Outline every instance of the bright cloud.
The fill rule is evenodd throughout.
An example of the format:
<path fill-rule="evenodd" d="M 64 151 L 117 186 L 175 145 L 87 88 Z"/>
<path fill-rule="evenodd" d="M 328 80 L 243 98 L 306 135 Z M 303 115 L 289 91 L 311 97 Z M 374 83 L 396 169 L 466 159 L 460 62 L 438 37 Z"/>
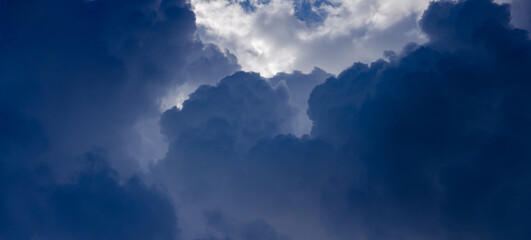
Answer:
<path fill-rule="evenodd" d="M 216 44 L 234 53 L 238 58 L 243 70 L 259 72 L 267 77 L 279 72 L 290 72 L 296 69 L 309 72 L 315 65 L 335 74 L 354 61 L 370 61 L 380 57 L 384 50 L 398 50 L 408 42 L 424 42 L 425 39 L 418 29 L 417 20 L 428 5 L 429 0 L 406 0 L 402 1 L 386 0 L 278 0 L 265 1 L 261 0 L 230 1 L 191 0 L 199 28 L 198 35 L 204 41 Z"/>

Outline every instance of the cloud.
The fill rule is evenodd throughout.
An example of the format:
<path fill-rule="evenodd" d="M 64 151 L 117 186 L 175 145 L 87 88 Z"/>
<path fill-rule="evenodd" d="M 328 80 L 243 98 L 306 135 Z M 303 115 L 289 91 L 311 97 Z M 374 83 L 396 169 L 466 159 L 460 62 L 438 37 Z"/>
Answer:
<path fill-rule="evenodd" d="M 161 7 L 150 1 L 140 1 L 130 4 L 120 1 L 61 1 L 55 8 L 45 2 L 31 1 L 23 4 L 7 1 L 2 8 L 2 70 L 2 103 L 40 121 L 50 142 L 50 158 L 70 158 L 96 147 L 109 148 L 111 158 L 127 158 L 123 146 L 130 128 L 142 114 L 156 109 L 156 99 L 171 82 L 169 69 L 180 69 L 160 62 L 164 60 L 180 65 L 188 51 L 183 45 L 190 44 L 194 28 L 193 13 L 179 2 Z M 179 27 L 183 30 L 178 34 L 169 34 L 166 28 Z M 155 50 L 155 45 L 163 46 L 171 54 Z"/>
<path fill-rule="evenodd" d="M 260 1 L 249 0 L 243 1 L 216 1 L 194 0 L 190 1 L 197 16 L 198 34 L 203 41 L 218 45 L 223 49 L 228 49 L 238 57 L 243 70 L 258 72 L 268 77 L 280 72 L 290 72 L 295 70 L 310 72 L 315 65 L 330 73 L 337 74 L 349 66 L 352 61 L 371 62 L 380 58 L 383 51 L 390 50 L 397 51 L 408 42 L 425 43 L 427 40 L 417 23 L 430 1 L 424 0 L 408 0 L 392 1 L 388 0 L 366 1 L 324 0 L 282 0 Z M 513 4 L 512 13 L 513 17 L 512 21 L 517 27 L 529 30 L 529 4 L 524 0 L 496 0 Z"/>
<path fill-rule="evenodd" d="M 295 234 L 297 239 L 303 237 L 309 238 L 324 236 L 316 219 L 319 213 L 300 213 L 312 207 L 318 208 L 320 191 L 314 186 L 338 169 L 335 163 L 323 161 L 333 156 L 333 148 L 328 144 L 320 140 L 313 140 L 308 137 L 298 138 L 292 135 L 282 135 L 293 131 L 293 123 L 299 121 L 296 108 L 289 102 L 296 102 L 308 95 L 313 85 L 322 82 L 322 78 L 330 75 L 317 68 L 313 74 L 308 75 L 300 73 L 282 74 L 272 79 L 266 79 L 255 73 L 239 72 L 225 78 L 215 85 L 205 85 L 198 88 L 183 104 L 182 109 L 174 108 L 166 111 L 161 118 L 161 131 L 171 144 L 165 158 L 152 167 L 154 175 L 162 180 L 176 199 L 179 207 L 179 218 L 184 220 L 180 224 L 184 237 L 189 239 L 213 237 L 212 231 L 222 231 L 204 223 L 199 216 L 206 210 L 220 208 L 220 211 L 227 212 L 238 222 L 245 222 L 258 218 L 268 222 L 274 232 Z M 223 233 L 231 238 L 246 239 L 238 233 Z M 302 223 L 298 220 L 304 216 L 313 216 Z M 308 230 L 308 226 L 313 226 L 316 230 Z M 287 87 L 295 93 L 292 97 Z M 308 163 L 308 168 L 299 168 Z"/>
<path fill-rule="evenodd" d="M 421 26 L 431 41 L 422 46 L 411 46 L 397 59 L 388 63 L 381 61 L 369 65 L 357 64 L 314 90 L 311 95 L 309 112 L 314 124 L 311 136 L 325 139 L 344 149 L 343 157 L 362 164 L 363 177 L 344 189 L 333 186 L 325 196 L 324 207 L 330 210 L 331 227 L 345 237 L 357 236 L 363 239 L 378 239 L 390 237 L 406 238 L 457 239 L 523 239 L 531 234 L 522 219 L 530 214 L 524 202 L 530 200 L 525 188 L 530 182 L 527 171 L 529 167 L 526 124 L 530 119 L 527 92 L 530 85 L 528 81 L 529 70 L 525 67 L 531 60 L 531 45 L 527 32 L 510 27 L 509 9 L 507 5 L 498 5 L 482 0 L 472 0 L 457 3 L 447 2 L 432 3 L 421 19 Z"/>
<path fill-rule="evenodd" d="M 389 1 L 344 1 L 340 0 L 326 1 L 291 1 L 283 0 L 261 1 L 215 1 L 193 0 L 192 5 L 197 17 L 198 31 L 199 36 L 203 41 L 217 44 L 222 48 L 227 48 L 238 57 L 243 70 L 259 72 L 263 75 L 269 77 L 279 72 L 290 72 L 296 69 L 308 72 L 317 66 L 331 73 L 338 73 L 354 60 L 363 61 L 371 61 L 379 58 L 384 50 L 397 50 L 403 45 L 409 42 L 425 42 L 424 38 L 419 30 L 416 22 L 422 12 L 427 6 L 429 1 L 421 0 Z"/>
<path fill-rule="evenodd" d="M 165 158 L 152 168 L 154 175 L 162 179 L 176 198 L 180 207 L 179 217 L 188 220 L 182 223 L 183 236 L 190 239 L 205 237 L 201 235 L 201 223 L 197 216 L 205 209 L 211 209 L 220 204 L 230 202 L 232 196 L 240 197 L 231 193 L 232 185 L 236 186 L 242 173 L 240 164 L 243 156 L 259 139 L 290 131 L 295 110 L 289 103 L 289 95 L 285 86 L 281 85 L 274 88 L 266 80 L 255 73 L 238 72 L 221 80 L 218 84 L 200 86 L 183 104 L 182 109 L 173 108 L 166 111 L 161 118 L 161 131 L 169 142 L 170 146 Z"/>
<path fill-rule="evenodd" d="M 157 239 L 477 239 L 530 239 L 529 151 L 530 83 L 531 43 L 527 32 L 513 27 L 525 17 L 511 17 L 510 7 L 483 0 L 431 3 L 417 24 L 423 33 L 413 32 L 412 39 L 425 34 L 425 44 L 409 44 L 400 52 L 387 51 L 381 59 L 370 64 L 356 63 L 335 77 L 318 68 L 307 74 L 296 71 L 265 78 L 256 73 L 233 72 L 240 68 L 236 62 L 243 49 L 263 58 L 265 74 L 305 65 L 306 61 L 342 69 L 354 36 L 374 45 L 359 44 L 357 50 L 367 50 L 371 57 L 374 49 L 404 45 L 394 37 L 412 29 L 420 15 L 415 1 L 401 3 L 316 1 L 277 1 L 201 2 L 194 2 L 201 34 L 218 28 L 205 28 L 206 23 L 223 25 L 231 31 L 225 43 L 244 46 L 233 52 L 194 40 L 195 16 L 184 1 L 62 1 L 54 3 L 35 1 L 1 1 L 0 6 L 0 169 L 0 210 L 0 238 L 33 239 L 105 239 L 126 238 Z M 151 172 L 138 177 L 137 158 L 164 156 L 159 162 L 148 160 Z M 233 22 L 204 22 L 205 9 L 214 11 L 212 16 L 226 17 L 235 12 Z M 161 135 L 153 134 L 160 109 L 183 103 L 162 113 L 160 121 Z M 364 9 L 369 9 L 366 21 L 351 17 L 354 12 L 365 18 Z M 173 94 L 170 90 L 180 86 L 190 88 Z M 303 38 L 310 43 L 288 45 Z M 205 83 L 187 97 L 185 92 Z M 346 17 L 352 21 L 333 25 Z M 214 84 L 217 79 L 226 74 L 233 74 Z M 248 67 L 257 62 L 242 60 Z M 304 29 L 295 35 L 293 29 Z"/>
<path fill-rule="evenodd" d="M 188 64 L 184 67 L 186 70 L 181 77 L 187 81 L 184 84 L 175 86 L 170 90 L 168 94 L 161 99 L 161 110 L 164 111 L 169 109 L 175 106 L 181 109 L 183 103 L 193 91 L 203 84 L 213 84 L 225 77 L 234 73 L 240 69 L 237 58 L 227 50 L 223 53 L 218 46 L 211 44 L 204 44 L 200 42 L 196 42 L 192 47 L 196 50 L 188 56 Z"/>
<path fill-rule="evenodd" d="M 529 13 L 531 9 L 531 5 L 528 1 L 522 0 L 498 0 L 497 3 L 506 3 L 511 4 L 511 22 L 515 27 L 523 29 L 530 31 L 531 29 L 531 18 L 530 18 L 528 13 Z"/>
<path fill-rule="evenodd" d="M 162 122 L 172 147 L 162 164 L 161 172 L 187 182 L 184 189 L 177 189 L 184 202 L 198 209 L 188 212 L 190 217 L 206 209 L 219 209 L 237 219 L 261 218 L 279 232 L 295 239 L 524 239 L 529 237 L 530 196 L 527 190 L 531 182 L 529 175 L 529 123 L 531 119 L 528 93 L 531 57 L 531 43 L 527 32 L 512 27 L 508 5 L 499 5 L 487 0 L 470 0 L 458 2 L 433 2 L 421 17 L 420 26 L 429 41 L 422 45 L 409 44 L 400 53 L 386 52 L 384 60 L 378 60 L 370 64 L 356 63 L 335 77 L 314 88 L 308 101 L 308 114 L 313 124 L 310 135 L 298 137 L 287 134 L 256 134 L 254 138 L 242 138 L 242 132 L 252 131 L 261 132 L 265 123 L 284 112 L 276 108 L 290 101 L 283 95 L 272 95 L 267 101 L 271 106 L 266 107 L 246 92 L 258 91 L 267 85 L 265 80 L 255 77 L 257 84 L 249 85 L 242 91 L 221 91 L 223 85 L 247 75 L 240 73 L 226 79 L 218 87 L 199 87 L 193 101 L 184 103 L 182 110 L 173 109 L 165 113 Z M 203 232 L 206 238 L 209 230 L 213 226 L 206 226 Z M 252 103 L 254 107 L 241 107 L 242 103 Z M 242 148 L 237 139 L 245 139 Z M 255 116 L 266 117 L 250 121 Z"/>
<path fill-rule="evenodd" d="M 1 114 L 2 118 L 2 128 L 0 156 L 1 181 L 0 188 L 1 196 L 0 200 L 1 218 L 0 238 L 7 239 L 159 239 L 175 239 L 178 233 L 177 222 L 172 203 L 162 191 L 145 185 L 136 177 L 122 180 L 114 170 L 109 167 L 105 153 L 101 151 L 93 151 L 79 157 L 79 161 L 83 163 L 81 172 L 71 175 L 67 181 L 60 181 L 50 164 L 37 160 L 42 152 L 47 148 L 47 140 L 42 129 L 36 121 L 15 112 L 3 110 Z"/>
<path fill-rule="evenodd" d="M 162 190 L 145 183 L 138 177 L 141 161 L 151 161 L 159 151 L 167 150 L 155 143 L 153 148 L 142 149 L 136 146 L 149 146 L 146 142 L 164 141 L 152 132 L 159 133 L 159 125 L 149 122 L 160 117 L 159 102 L 166 94 L 167 89 L 204 77 L 197 69 L 203 68 L 208 77 L 231 73 L 239 67 L 232 58 L 215 47 L 203 44 L 194 38 L 195 18 L 190 6 L 183 1 L 107 1 L 61 0 L 57 1 L 0 1 L 0 143 L 0 168 L 2 181 L 0 188 L 0 208 L 2 209 L 0 239 L 176 239 L 178 231 L 173 203 Z"/>
<path fill-rule="evenodd" d="M 277 233 L 267 222 L 262 219 L 255 219 L 243 223 L 231 218 L 218 210 L 213 210 L 209 211 L 204 211 L 204 216 L 208 225 L 214 230 L 209 237 L 200 240 L 209 240 L 224 239 L 237 240 L 241 239 L 244 240 L 248 239 L 267 240 L 288 240 L 289 238 Z"/>
<path fill-rule="evenodd" d="M 175 160 L 165 162 L 164 164 L 179 164 L 182 174 L 200 176 L 202 171 L 209 171 L 208 168 L 218 165 L 217 171 L 222 171 L 224 165 L 235 163 L 232 158 L 236 158 L 252 146 L 259 139 L 288 131 L 291 126 L 291 120 L 294 114 L 294 109 L 288 103 L 288 93 L 284 86 L 273 87 L 257 74 L 239 72 L 222 79 L 216 86 L 204 85 L 198 88 L 183 104 L 183 109 L 172 108 L 166 111 L 161 117 L 161 131 L 171 144 L 167 156 Z M 215 179 L 204 179 L 198 178 L 202 181 Z M 228 165 L 226 170 L 231 170 Z"/>
<path fill-rule="evenodd" d="M 202 85 L 201 73 L 194 69 L 204 66 L 204 75 L 221 77 L 239 68 L 234 59 L 230 60 L 215 47 L 204 45 L 194 40 L 195 18 L 185 1 L 158 1 L 144 0 L 131 3 L 127 1 L 76 1 L 57 1 L 58 8 L 44 2 L 30 1 L 23 4 L 5 0 L 1 9 L 2 35 L 0 39 L 2 51 L 2 102 L 40 121 L 50 141 L 50 158 L 70 158 L 95 146 L 108 149 L 114 164 L 121 161 L 124 168 L 131 165 L 130 159 L 135 152 L 129 153 L 131 138 L 141 142 L 146 141 L 131 127 L 144 128 L 136 123 L 140 120 L 159 118 L 159 101 L 166 95 L 168 90 L 187 82 L 197 80 Z"/>

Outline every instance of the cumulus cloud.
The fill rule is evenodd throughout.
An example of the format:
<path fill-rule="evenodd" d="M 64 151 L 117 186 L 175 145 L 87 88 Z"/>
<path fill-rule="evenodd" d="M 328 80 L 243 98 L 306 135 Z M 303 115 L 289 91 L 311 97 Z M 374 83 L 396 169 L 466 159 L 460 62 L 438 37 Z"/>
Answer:
<path fill-rule="evenodd" d="M 255 73 L 238 72 L 221 80 L 218 84 L 212 86 L 206 85 L 199 87 L 183 104 L 182 109 L 174 108 L 167 110 L 161 117 L 161 131 L 171 144 L 164 160 L 153 168 L 154 175 L 163 179 L 179 201 L 181 219 L 188 219 L 182 222 L 183 234 L 186 238 L 206 237 L 200 235 L 202 230 L 198 216 L 204 209 L 210 209 L 219 204 L 230 202 L 232 196 L 241 196 L 241 194 L 234 195 L 230 186 L 239 184 L 239 175 L 244 174 L 241 170 L 241 162 L 243 154 L 252 147 L 255 142 L 262 138 L 289 131 L 295 110 L 288 102 L 289 96 L 286 87 L 282 85 L 273 88 L 266 80 Z"/>
<path fill-rule="evenodd" d="M 487 0 L 470 0 L 459 2 L 434 2 L 422 15 L 420 26 L 429 41 L 423 45 L 409 44 L 400 53 L 386 52 L 386 59 L 367 64 L 358 63 L 313 89 L 309 101 L 308 115 L 313 124 L 310 136 L 259 134 L 254 138 L 242 138 L 242 128 L 230 128 L 233 121 L 259 115 L 268 117 L 255 121 L 243 121 L 245 128 L 261 130 L 270 117 L 280 113 L 275 106 L 290 102 L 288 97 L 272 95 L 269 108 L 240 108 L 241 103 L 257 102 L 248 88 L 257 91 L 267 85 L 265 80 L 255 77 L 260 84 L 248 85 L 243 92 L 213 91 L 211 87 L 202 87 L 195 93 L 202 98 L 183 104 L 182 110 L 169 110 L 162 119 L 172 146 L 161 166 L 165 174 L 191 182 L 186 190 L 178 189 L 183 201 L 193 202 L 198 209 L 188 212 L 190 216 L 202 213 L 201 209 L 218 209 L 242 220 L 262 218 L 279 232 L 295 239 L 529 239 L 530 197 L 527 190 L 531 182 L 529 175 L 529 123 L 531 119 L 528 93 L 531 57 L 531 42 L 526 31 L 512 27 L 509 5 L 499 5 Z M 240 73 L 223 80 L 227 83 L 247 75 Z M 245 147 L 236 147 L 235 139 L 245 139 Z M 224 113 L 215 112 L 215 116 L 208 115 L 212 106 Z M 195 130 L 185 136 L 182 126 Z M 211 226 L 205 226 L 203 234 L 207 237 Z M 187 171 L 181 164 L 197 167 Z M 196 119 L 187 123 L 180 119 Z M 239 101 L 225 101 L 236 97 Z"/>
<path fill-rule="evenodd" d="M 379 58 L 384 50 L 397 50 L 408 41 L 423 42 L 424 38 L 418 29 L 416 21 L 429 2 L 424 0 L 388 1 L 362 1 L 322 0 L 316 1 L 302 0 L 294 1 L 282 0 L 260 1 L 216 1 L 194 0 L 191 3 L 197 18 L 199 36 L 204 41 L 214 43 L 233 52 L 239 59 L 243 70 L 259 72 L 267 77 L 279 72 L 290 72 L 295 69 L 310 72 L 315 65 L 329 72 L 336 73 L 347 67 L 354 60 L 370 61 Z"/>
<path fill-rule="evenodd" d="M 69 175 L 68 181 L 59 181 L 53 167 L 49 164 L 38 160 L 41 153 L 47 149 L 48 142 L 43 130 L 37 121 L 28 118 L 16 112 L 3 109 L 0 113 L 2 119 L 0 141 L 1 145 L 0 152 L 0 189 L 1 195 L 0 202 L 1 218 L 0 238 L 5 239 L 168 239 L 175 239 L 178 233 L 177 222 L 172 203 L 166 195 L 158 189 L 146 186 L 137 177 L 121 179 L 115 171 L 109 167 L 105 152 L 95 150 L 81 156 L 77 159 L 83 167 L 79 173 Z"/>
<path fill-rule="evenodd" d="M 530 171 L 530 82 L 531 44 L 528 33 L 513 26 L 524 26 L 526 17 L 511 15 L 510 7 L 483 0 L 436 2 L 430 4 L 350 1 L 192 1 L 200 23 L 199 36 L 223 37 L 219 47 L 194 40 L 194 14 L 184 1 L 71 1 L 64 0 L 53 3 L 37 1 L 0 1 L 0 9 L 0 209 L 0 238 L 31 239 L 272 239 L 530 239 Z M 385 51 L 384 58 L 368 64 L 356 63 L 336 76 L 326 73 L 342 67 L 345 59 L 362 59 L 348 54 L 354 38 L 374 45 L 359 44 L 357 50 L 392 49 L 410 40 L 395 41 L 396 34 L 410 31 L 418 26 L 422 33 L 413 32 L 412 39 L 425 34 L 424 43 L 407 45 L 400 51 Z M 257 73 L 238 72 L 237 56 L 245 69 L 259 62 L 239 58 L 249 49 L 251 55 L 262 57 L 265 77 Z M 163 156 L 159 162 L 149 161 L 151 172 L 139 177 L 136 158 L 155 158 Z M 304 60 L 324 67 L 311 72 L 273 73 L 302 66 Z M 231 19 L 231 23 L 205 21 L 205 8 L 215 16 Z M 233 34 L 215 33 L 217 27 L 235 28 Z M 185 85 L 192 94 L 170 89 Z M 303 40 L 308 42 L 290 48 L 283 45 Z M 242 45 L 235 52 L 224 43 Z M 175 105 L 160 116 L 160 110 Z M 153 134 L 160 124 L 161 135 Z M 214 83 L 225 74 L 233 74 Z"/>
<path fill-rule="evenodd" d="M 201 66 L 210 75 L 231 73 L 238 67 L 235 61 L 217 48 L 203 44 L 195 39 L 195 17 L 188 4 L 183 1 L 164 0 L 116 1 L 97 0 L 93 1 L 9 1 L 0 1 L 0 167 L 2 181 L 0 189 L 0 206 L 2 210 L 0 239 L 173 239 L 178 235 L 177 223 L 172 202 L 163 192 L 142 183 L 136 175 L 140 170 L 138 160 L 159 151 L 167 152 L 165 148 L 141 149 L 135 146 L 147 146 L 146 141 L 157 141 L 157 137 L 149 134 L 158 133 L 159 101 L 165 96 L 167 89 L 201 77 L 197 70 Z M 153 127 L 150 119 L 156 119 Z"/>
<path fill-rule="evenodd" d="M 174 169 L 179 170 L 179 174 L 171 174 L 178 178 L 186 178 L 175 182 L 177 182 L 187 188 L 193 188 L 197 191 L 203 191 L 194 185 L 206 182 L 215 183 L 232 174 L 233 165 L 238 163 L 237 159 L 260 139 L 288 131 L 291 126 L 291 121 L 295 111 L 288 103 L 288 94 L 284 86 L 274 88 L 256 73 L 249 73 L 239 72 L 222 80 L 215 86 L 204 85 L 197 89 L 183 104 L 183 109 L 172 108 L 163 114 L 161 120 L 161 131 L 171 144 L 166 157 L 173 160 L 161 163 L 162 168 Z M 211 175 L 201 176 L 204 171 L 217 175 L 220 179 Z M 185 183 L 189 176 L 198 181 Z M 208 191 L 212 188 L 207 185 L 203 190 Z"/>
<path fill-rule="evenodd" d="M 378 239 L 398 236 L 402 238 L 461 239 L 521 239 L 529 236 L 528 223 L 521 222 L 525 216 L 529 216 L 529 209 L 524 202 L 530 200 L 524 189 L 530 182 L 527 171 L 529 167 L 526 123 L 530 120 L 528 101 L 525 93 L 529 87 L 527 66 L 531 60 L 531 46 L 527 32 L 510 28 L 509 7 L 480 0 L 473 0 L 458 3 L 444 2 L 430 4 L 421 21 L 421 26 L 431 40 L 425 46 L 409 46 L 397 60 L 389 62 L 375 62 L 370 65 L 358 64 L 313 90 L 310 100 L 310 117 L 314 122 L 312 136 L 322 138 L 346 148 L 343 156 L 362 163 L 363 178 L 353 181 L 352 185 L 344 189 L 331 187 L 323 204 L 329 210 L 332 221 L 344 225 L 329 225 L 345 237 L 357 236 L 368 239 Z"/>
<path fill-rule="evenodd" d="M 109 154 L 115 163 L 121 160 L 124 168 L 132 163 L 129 158 L 140 153 L 130 152 L 135 139 L 141 145 L 149 141 L 137 132 L 148 131 L 157 133 L 158 129 L 151 129 L 148 123 L 159 116 L 159 103 L 169 90 L 186 82 L 198 81 L 202 85 L 201 74 L 220 77 L 235 71 L 238 67 L 234 59 L 227 58 L 218 48 L 202 44 L 194 40 L 195 24 L 194 14 L 184 1 L 145 1 L 100 1 L 58 1 L 56 8 L 45 2 L 31 1 L 23 4 L 3 0 L 1 10 L 1 48 L 2 80 L 1 99 L 3 103 L 41 121 L 50 141 L 50 158 L 69 158 L 95 147 L 109 148 Z M 202 65 L 204 72 L 196 71 Z M 133 125 L 138 130 L 131 130 Z"/>
<path fill-rule="evenodd" d="M 344 0 L 240 0 L 236 1 L 228 0 L 218 1 L 192 0 L 191 3 L 197 16 L 198 34 L 203 41 L 214 43 L 233 52 L 240 60 L 243 70 L 259 72 L 268 77 L 280 72 L 290 72 L 294 70 L 310 72 L 315 65 L 335 75 L 348 67 L 352 61 L 371 62 L 381 57 L 381 53 L 386 50 L 399 51 L 403 45 L 409 42 L 423 43 L 427 41 L 417 22 L 430 1 L 426 0 L 362 0 L 358 1 Z M 520 28 L 529 29 L 530 24 L 528 0 L 497 0 L 496 2 L 512 3 L 513 23 Z"/>

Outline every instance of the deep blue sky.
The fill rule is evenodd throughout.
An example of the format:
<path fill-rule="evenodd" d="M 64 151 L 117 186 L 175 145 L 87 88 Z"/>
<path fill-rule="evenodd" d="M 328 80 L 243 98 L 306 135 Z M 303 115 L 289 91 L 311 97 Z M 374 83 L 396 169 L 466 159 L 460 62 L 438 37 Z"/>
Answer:
<path fill-rule="evenodd" d="M 531 42 L 526 27 L 530 26 L 531 3 L 513 1 L 517 9 L 487 0 L 441 1 L 431 3 L 417 23 L 428 42 L 407 44 L 399 51 L 382 53 L 383 58 L 373 62 L 356 62 L 336 76 L 316 67 L 312 72 L 279 73 L 267 79 L 257 73 L 240 71 L 241 60 L 224 49 L 198 39 L 194 12 L 184 0 L 0 0 L 0 239 L 160 239 L 217 240 L 358 239 L 362 240 L 413 239 L 531 240 Z M 293 1 L 298 20 L 310 25 L 320 24 L 327 15 L 311 7 L 329 4 L 333 1 Z M 160 108 L 166 99 L 174 99 L 175 89 L 192 92 L 180 107 Z M 254 11 L 251 0 L 239 4 L 248 11 Z"/>

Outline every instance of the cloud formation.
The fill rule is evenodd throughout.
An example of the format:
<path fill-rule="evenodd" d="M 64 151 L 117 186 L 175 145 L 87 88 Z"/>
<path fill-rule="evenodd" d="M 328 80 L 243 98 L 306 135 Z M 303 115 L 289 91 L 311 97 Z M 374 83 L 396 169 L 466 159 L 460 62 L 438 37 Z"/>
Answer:
<path fill-rule="evenodd" d="M 257 46 L 266 60 L 277 59 L 276 65 L 264 65 L 266 78 L 257 73 L 237 72 L 241 53 L 195 40 L 195 15 L 184 1 L 61 0 L 53 1 L 0 1 L 0 235 L 2 239 L 253 239 L 276 240 L 299 239 L 531 239 L 530 175 L 530 88 L 531 42 L 525 29 L 525 7 L 513 8 L 486 0 L 435 2 L 424 6 L 414 1 L 401 3 L 378 1 L 367 5 L 362 1 L 212 1 L 204 7 L 222 15 L 246 12 L 229 27 L 239 27 L 250 45 L 234 38 L 244 49 Z M 312 72 L 271 73 L 299 66 L 290 57 L 342 69 L 344 59 L 355 59 L 344 49 L 351 49 L 352 39 L 360 39 L 391 50 L 404 43 L 394 40 L 398 31 L 418 25 L 426 41 L 406 45 L 400 52 L 384 51 L 383 58 L 368 64 L 356 62 L 335 77 L 316 67 Z M 282 48 L 282 41 L 260 42 L 254 36 L 282 36 L 309 41 L 298 48 Z M 216 28 L 206 29 L 199 0 L 193 2 L 200 21 L 199 35 Z M 337 25 L 331 24 L 357 12 L 361 16 Z M 241 19 L 261 26 L 253 29 L 239 24 Z M 240 58 L 243 68 L 255 63 Z M 305 30 L 291 36 L 293 28 Z"/>
<path fill-rule="evenodd" d="M 194 14 L 183 1 L 155 1 L 145 0 L 132 3 L 125 1 L 68 1 L 56 2 L 59 7 L 53 8 L 46 2 L 30 1 L 24 4 L 11 1 L 2 1 L 1 18 L 2 78 L 1 101 L 7 107 L 18 110 L 42 122 L 44 130 L 50 139 L 50 147 L 70 157 L 95 147 L 108 148 L 110 156 L 123 158 L 131 147 L 125 145 L 127 139 L 138 138 L 137 133 L 131 131 L 131 126 L 136 125 L 139 118 L 158 118 L 160 99 L 166 95 L 167 90 L 179 85 L 186 81 L 191 82 L 197 79 L 199 85 L 204 83 L 197 68 L 203 65 L 204 75 L 221 77 L 231 73 L 238 68 L 234 61 L 227 58 L 216 47 L 206 46 L 194 40 L 195 22 Z"/>
<path fill-rule="evenodd" d="M 68 180 L 59 180 L 53 164 L 60 162 L 48 163 L 39 161 L 41 154 L 48 148 L 48 141 L 37 121 L 27 118 L 21 114 L 3 109 L 0 113 L 2 119 L 0 141 L 0 181 L 0 209 L 2 213 L 0 220 L 0 238 L 5 239 L 169 239 L 175 239 L 178 233 L 177 222 L 174 208 L 169 198 L 158 189 L 148 187 L 137 177 L 121 179 L 115 170 L 109 168 L 105 152 L 95 150 L 77 158 L 82 164 L 82 170 L 69 176 Z"/>
<path fill-rule="evenodd" d="M 280 72 L 290 72 L 294 70 L 310 72 L 315 65 L 331 73 L 338 73 L 349 65 L 353 60 L 362 61 L 371 61 L 379 58 L 384 50 L 398 50 L 407 42 L 421 42 L 425 41 L 417 26 L 417 21 L 420 15 L 426 8 L 429 2 L 425 0 L 405 0 L 401 1 L 383 0 L 374 1 L 312 0 L 283 0 L 259 1 L 255 0 L 237 1 L 218 1 L 192 0 L 191 3 L 197 18 L 198 34 L 203 41 L 217 44 L 222 48 L 227 48 L 238 57 L 243 70 L 259 72 L 268 77 Z"/>
<path fill-rule="evenodd" d="M 170 150 L 161 165 L 167 174 L 200 184 L 185 184 L 189 189 L 177 192 L 201 209 L 218 209 L 239 219 L 261 218 L 281 233 L 296 239 L 525 239 L 531 236 L 529 221 L 531 197 L 527 190 L 530 184 L 529 123 L 531 119 L 528 91 L 530 87 L 531 42 L 527 31 L 512 27 L 509 6 L 496 4 L 487 0 L 470 0 L 459 2 L 434 2 L 422 15 L 419 25 L 430 41 L 422 45 L 409 44 L 400 53 L 386 52 L 386 60 L 379 60 L 370 64 L 356 63 L 337 76 L 314 88 L 309 99 L 308 114 L 313 123 L 311 134 L 306 136 L 260 134 L 255 138 L 245 138 L 246 147 L 237 148 L 232 143 L 241 135 L 242 129 L 229 127 L 234 115 L 239 119 L 268 116 L 256 121 L 245 121 L 245 128 L 260 130 L 271 116 L 280 114 L 275 107 L 246 109 L 238 107 L 240 103 L 255 102 L 254 96 L 237 92 L 204 91 L 213 87 L 200 88 L 196 93 L 203 98 L 194 101 L 208 106 L 185 102 L 182 110 L 170 110 L 161 121 L 168 127 L 165 134 L 174 140 L 171 129 L 181 129 L 183 119 L 191 119 L 208 113 L 210 108 L 222 109 L 217 118 L 192 131 L 195 135 L 182 135 L 187 140 L 202 139 L 192 145 L 201 148 L 191 148 L 180 139 L 172 141 L 172 149 L 181 149 L 185 154 Z M 199 166 L 183 174 L 175 164 L 184 163 Z M 260 84 L 248 85 L 250 89 L 267 89 L 265 80 L 255 77 Z M 271 106 L 288 102 L 287 97 L 272 96 Z M 240 73 L 223 80 L 237 82 L 246 79 L 247 75 Z M 233 99 L 238 96 L 239 101 L 212 101 L 206 99 Z"/>
<path fill-rule="evenodd" d="M 337 212 L 330 218 L 360 226 L 343 232 L 344 236 L 358 236 L 362 238 L 377 239 L 398 236 L 405 238 L 458 239 L 522 239 L 529 237 L 528 222 L 523 219 L 531 213 L 526 203 L 530 199 L 525 189 L 529 182 L 528 142 L 529 100 L 527 96 L 529 69 L 525 67 L 531 60 L 531 46 L 527 32 L 510 28 L 509 7 L 480 0 L 472 0 L 458 3 L 444 2 L 432 3 L 419 23 L 430 39 L 425 46 L 410 46 L 396 60 L 389 62 L 375 62 L 370 65 L 358 64 L 313 90 L 310 100 L 310 117 L 314 122 L 312 136 L 326 139 L 346 149 L 347 157 L 363 164 L 363 178 L 341 193 L 331 192 L 332 200 L 327 205 Z"/>
<path fill-rule="evenodd" d="M 243 70 L 259 72 L 268 77 L 280 72 L 290 72 L 294 70 L 310 72 L 315 65 L 331 73 L 337 74 L 349 66 L 352 61 L 370 62 L 382 57 L 381 53 L 387 50 L 399 51 L 408 42 L 424 43 L 428 41 L 417 23 L 430 1 L 426 0 L 363 0 L 359 1 L 341 0 L 226 0 L 220 1 L 192 0 L 191 3 L 197 16 L 198 34 L 203 41 L 216 44 L 223 48 L 227 48 L 239 58 Z M 513 24 L 524 29 L 530 30 L 529 5 L 527 0 L 495 0 L 500 3 L 512 3 Z"/>
<path fill-rule="evenodd" d="M 194 39 L 195 17 L 188 4 L 183 1 L 164 0 L 116 1 L 97 0 L 21 1 L 0 1 L 0 112 L 0 197 L 1 220 L 0 239 L 175 239 L 178 233 L 177 222 L 173 204 L 162 189 L 144 183 L 137 175 L 142 152 L 131 150 L 137 145 L 145 146 L 146 138 L 142 134 L 143 122 L 160 116 L 158 100 L 165 96 L 167 89 L 202 77 L 196 69 L 201 65 L 209 77 L 228 74 L 238 68 L 237 64 L 214 47 L 203 44 Z"/>

